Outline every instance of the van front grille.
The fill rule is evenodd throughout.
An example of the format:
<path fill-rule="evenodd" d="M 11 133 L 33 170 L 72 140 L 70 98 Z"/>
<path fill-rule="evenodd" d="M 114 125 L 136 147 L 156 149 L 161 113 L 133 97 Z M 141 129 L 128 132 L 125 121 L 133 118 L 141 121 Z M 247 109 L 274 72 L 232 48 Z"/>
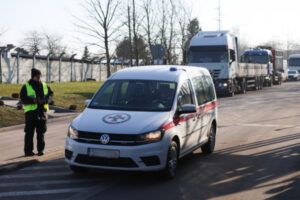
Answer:
<path fill-rule="evenodd" d="M 143 140 L 141 140 L 140 135 L 132 134 L 106 134 L 108 135 L 109 135 L 110 139 L 109 143 L 105 145 L 109 145 L 128 146 L 133 146 L 138 145 L 145 144 Z M 82 131 L 78 131 L 78 139 L 76 139 L 77 142 L 95 144 L 101 144 L 100 139 L 101 135 L 105 134 L 107 133 L 103 133 L 89 132 Z"/>

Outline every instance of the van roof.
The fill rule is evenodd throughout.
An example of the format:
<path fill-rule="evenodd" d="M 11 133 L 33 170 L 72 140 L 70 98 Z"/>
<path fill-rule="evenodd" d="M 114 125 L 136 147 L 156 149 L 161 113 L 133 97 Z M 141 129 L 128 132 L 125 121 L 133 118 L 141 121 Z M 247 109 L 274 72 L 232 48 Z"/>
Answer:
<path fill-rule="evenodd" d="M 155 65 L 151 66 L 131 67 L 119 71 L 115 73 L 109 78 L 110 80 L 121 79 L 147 80 L 157 80 L 166 81 L 179 82 L 180 79 L 187 76 L 192 77 L 195 75 L 200 74 L 210 76 L 210 74 L 207 69 L 200 67 L 183 66 L 163 65 Z"/>
<path fill-rule="evenodd" d="M 300 58 L 300 54 L 294 54 L 292 55 L 291 56 L 290 54 L 289 59 L 294 58 Z"/>

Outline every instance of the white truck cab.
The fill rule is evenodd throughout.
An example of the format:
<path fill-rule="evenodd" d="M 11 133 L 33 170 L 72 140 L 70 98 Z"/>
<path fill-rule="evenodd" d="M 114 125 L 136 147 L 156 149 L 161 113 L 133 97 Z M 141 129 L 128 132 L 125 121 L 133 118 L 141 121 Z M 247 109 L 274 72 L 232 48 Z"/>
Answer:
<path fill-rule="evenodd" d="M 236 37 L 228 31 L 201 31 L 193 37 L 190 43 L 189 56 L 189 66 L 200 66 L 206 68 L 210 71 L 211 75 L 214 80 L 217 93 L 228 93 L 232 92 L 233 87 L 229 86 L 233 83 L 233 81 L 237 76 L 238 68 L 237 41 L 237 37 Z M 226 85 L 226 87 L 223 86 Z"/>
<path fill-rule="evenodd" d="M 66 140 L 65 153 L 65 159 L 73 171 L 78 172 L 91 168 L 119 170 L 131 170 L 144 171 L 163 170 L 168 177 L 174 177 L 177 165 L 178 159 L 201 147 L 203 152 L 208 154 L 213 152 L 215 144 L 217 125 L 217 101 L 214 86 L 208 70 L 199 67 L 169 66 L 147 66 L 129 68 L 117 72 L 108 79 L 87 104 L 86 109 L 76 118 L 71 123 Z"/>
<path fill-rule="evenodd" d="M 294 54 L 289 56 L 288 65 L 288 69 L 291 70 L 297 70 L 300 74 L 300 54 Z"/>

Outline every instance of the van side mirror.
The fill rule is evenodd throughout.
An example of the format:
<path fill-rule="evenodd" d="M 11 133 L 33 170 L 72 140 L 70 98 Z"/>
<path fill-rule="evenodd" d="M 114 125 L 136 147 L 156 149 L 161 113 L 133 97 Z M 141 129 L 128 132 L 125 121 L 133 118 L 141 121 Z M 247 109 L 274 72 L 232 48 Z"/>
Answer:
<path fill-rule="evenodd" d="M 196 105 L 192 104 L 185 104 L 185 106 L 184 104 L 178 112 L 178 115 L 185 114 L 193 113 L 197 112 Z"/>
<path fill-rule="evenodd" d="M 90 105 L 91 99 L 87 99 L 89 100 L 85 100 L 85 107 L 88 107 L 89 103 Z"/>

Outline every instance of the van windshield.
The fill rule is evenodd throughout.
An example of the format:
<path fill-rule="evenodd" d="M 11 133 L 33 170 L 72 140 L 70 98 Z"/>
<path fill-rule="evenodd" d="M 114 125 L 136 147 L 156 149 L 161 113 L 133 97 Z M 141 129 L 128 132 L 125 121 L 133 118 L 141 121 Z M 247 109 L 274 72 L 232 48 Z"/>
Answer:
<path fill-rule="evenodd" d="M 228 50 L 226 46 L 191 46 L 189 50 L 189 63 L 228 63 L 229 58 L 229 54 Z"/>
<path fill-rule="evenodd" d="M 102 87 L 95 96 L 90 104 L 89 108 L 99 109 L 116 110 L 139 111 L 171 111 L 173 103 L 177 85 L 175 82 L 171 82 L 148 80 L 108 80 Z"/>
<path fill-rule="evenodd" d="M 289 66 L 300 66 L 300 59 L 297 59 L 293 58 L 289 60 Z"/>

